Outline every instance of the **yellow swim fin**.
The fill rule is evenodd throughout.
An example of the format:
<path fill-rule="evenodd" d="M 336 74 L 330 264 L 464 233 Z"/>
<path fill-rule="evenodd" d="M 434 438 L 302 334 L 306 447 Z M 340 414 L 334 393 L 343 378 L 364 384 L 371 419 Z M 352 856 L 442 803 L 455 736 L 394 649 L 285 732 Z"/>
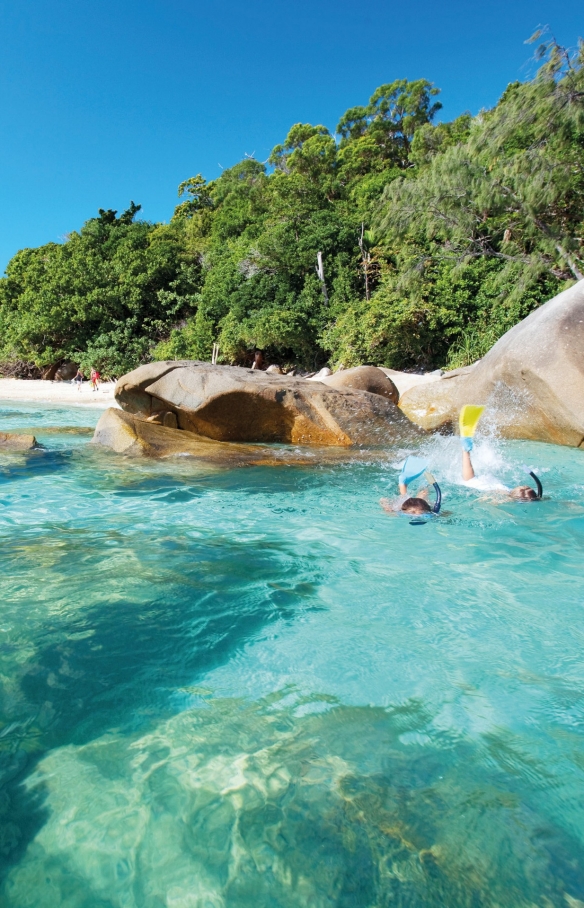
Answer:
<path fill-rule="evenodd" d="M 460 436 L 465 437 L 472 438 L 485 407 L 474 405 L 466 405 L 461 408 L 459 419 Z"/>

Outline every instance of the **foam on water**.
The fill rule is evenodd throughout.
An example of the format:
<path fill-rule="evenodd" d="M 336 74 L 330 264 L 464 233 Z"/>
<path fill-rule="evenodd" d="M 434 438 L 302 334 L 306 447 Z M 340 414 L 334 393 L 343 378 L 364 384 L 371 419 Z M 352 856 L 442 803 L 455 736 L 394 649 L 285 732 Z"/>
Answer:
<path fill-rule="evenodd" d="M 409 452 L 390 450 L 386 461 L 337 466 L 200 469 L 185 457 L 171 462 L 129 461 L 87 446 L 88 435 L 75 433 L 100 414 L 2 405 L 0 430 L 34 428 L 46 451 L 0 457 L 0 537 L 4 567 L 0 580 L 0 901 L 9 908 L 91 908 L 365 906 L 576 906 L 584 900 L 583 622 L 584 452 L 478 436 L 474 464 L 510 486 L 525 482 L 524 462 L 543 476 L 545 501 L 526 504 L 485 500 L 461 483 L 459 441 L 436 436 L 420 445 L 443 489 L 445 514 L 421 527 L 379 509 L 378 498 L 396 492 L 396 474 L 390 464 Z"/>

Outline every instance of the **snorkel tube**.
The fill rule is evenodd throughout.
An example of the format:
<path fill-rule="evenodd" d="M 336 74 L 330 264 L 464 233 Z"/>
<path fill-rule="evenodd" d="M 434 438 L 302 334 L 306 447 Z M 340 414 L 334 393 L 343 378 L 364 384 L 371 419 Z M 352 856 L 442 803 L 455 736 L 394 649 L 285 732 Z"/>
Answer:
<path fill-rule="evenodd" d="M 530 469 L 529 474 L 535 482 L 537 489 L 537 500 L 541 500 L 543 492 L 542 485 L 539 479 L 535 473 Z"/>
<path fill-rule="evenodd" d="M 428 523 L 428 518 L 439 514 L 442 500 L 442 496 L 440 487 L 433 476 L 428 472 L 426 470 L 426 476 L 428 480 L 432 485 L 435 491 L 436 499 L 431 511 L 427 517 L 421 515 L 412 519 L 409 521 L 411 525 L 422 525 Z"/>
<path fill-rule="evenodd" d="M 541 482 L 538 477 L 535 473 L 532 468 L 524 464 L 523 467 L 524 472 L 532 478 L 536 484 L 537 492 L 536 500 L 542 500 L 543 490 Z"/>

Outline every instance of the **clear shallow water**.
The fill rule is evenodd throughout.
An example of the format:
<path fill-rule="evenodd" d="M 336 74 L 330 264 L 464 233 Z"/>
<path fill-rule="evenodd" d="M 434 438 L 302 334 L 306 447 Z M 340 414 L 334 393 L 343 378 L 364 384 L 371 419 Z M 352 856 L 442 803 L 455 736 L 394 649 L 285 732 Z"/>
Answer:
<path fill-rule="evenodd" d="M 450 906 L 569 906 L 584 902 L 584 582 L 584 452 L 541 445 L 479 441 L 475 464 L 512 484 L 521 482 L 523 461 L 539 469 L 548 499 L 540 503 L 494 505 L 458 484 L 458 441 L 434 438 L 422 444 L 443 487 L 446 516 L 419 528 L 379 510 L 378 498 L 395 490 L 395 472 L 386 462 L 330 467 L 257 467 L 202 471 L 187 460 L 133 463 L 86 446 L 91 435 L 71 431 L 95 423 L 98 412 L 5 404 L 0 409 L 0 431 L 33 428 L 47 451 L 0 457 L 0 805 L 0 904 L 8 906 L 246 908 L 250 906 Z"/>

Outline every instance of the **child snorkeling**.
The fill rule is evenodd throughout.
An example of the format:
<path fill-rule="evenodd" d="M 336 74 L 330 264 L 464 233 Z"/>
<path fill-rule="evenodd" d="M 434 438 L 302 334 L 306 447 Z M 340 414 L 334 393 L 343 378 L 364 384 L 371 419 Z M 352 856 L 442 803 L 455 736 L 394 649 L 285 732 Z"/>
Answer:
<path fill-rule="evenodd" d="M 427 472 L 427 460 L 411 455 L 399 465 L 401 469 L 399 480 L 399 497 L 392 500 L 385 498 L 380 499 L 380 505 L 388 513 L 403 512 L 413 517 L 439 513 L 441 504 L 441 491 L 433 476 Z M 436 503 L 431 507 L 428 501 L 429 488 L 425 487 L 414 496 L 408 495 L 408 485 L 424 474 L 436 493 Z"/>

